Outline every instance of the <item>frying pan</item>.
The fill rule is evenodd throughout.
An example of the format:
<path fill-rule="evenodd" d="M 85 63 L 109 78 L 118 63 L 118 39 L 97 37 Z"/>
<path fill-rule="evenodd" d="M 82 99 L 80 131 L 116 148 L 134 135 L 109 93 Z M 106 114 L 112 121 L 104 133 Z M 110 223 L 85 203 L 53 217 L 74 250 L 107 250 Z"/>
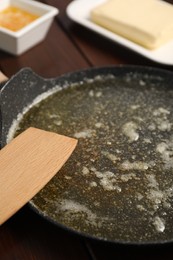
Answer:
<path fill-rule="evenodd" d="M 106 102 L 102 114 L 108 106 L 107 116 L 109 125 L 114 123 L 115 147 L 114 154 L 108 152 L 102 144 L 99 148 L 104 159 L 100 161 L 98 165 L 89 170 L 84 165 L 79 175 L 75 172 L 81 164 L 83 159 L 77 149 L 74 156 L 80 160 L 73 166 L 73 159 L 64 168 L 61 174 L 54 178 L 29 204 L 37 213 L 53 223 L 85 237 L 107 242 L 125 244 L 164 244 L 173 241 L 173 179 L 172 175 L 173 169 L 172 157 L 173 153 L 173 137 L 172 133 L 173 125 L 173 76 L 172 72 L 147 67 L 131 66 L 110 66 L 112 67 L 94 68 L 68 74 L 52 79 L 44 79 L 37 75 L 30 68 L 24 68 L 10 79 L 2 89 L 0 98 L 1 106 L 1 147 L 5 146 L 13 134 L 11 128 L 20 121 L 24 114 L 31 110 L 34 105 L 51 93 L 55 93 L 69 95 L 68 89 L 72 88 L 72 97 L 63 107 L 67 106 L 68 114 L 68 121 L 72 120 L 70 110 L 74 106 L 76 91 L 82 92 L 96 80 L 97 98 L 101 96 L 101 90 L 103 90 L 102 103 Z M 80 128 L 80 123 L 87 121 L 86 113 L 82 116 L 76 110 L 76 126 Z M 102 142 L 106 142 L 104 131 L 100 130 L 101 125 L 98 121 L 95 126 L 99 129 L 97 133 Z M 113 166 L 113 170 L 95 170 L 100 166 L 104 169 L 105 161 L 110 161 Z M 57 189 L 63 184 L 63 200 L 58 201 Z M 89 100 L 83 99 L 83 107 L 78 103 L 79 110 L 87 106 Z M 93 88 L 89 93 L 90 98 L 93 97 Z M 93 106 L 89 106 L 89 111 L 91 115 Z M 107 147 L 113 145 L 107 140 Z M 73 110 L 73 119 L 75 122 L 74 111 Z M 92 158 L 94 152 L 90 151 Z M 58 108 L 61 109 L 61 101 Z M 105 124 L 104 129 L 109 128 Z M 83 139 L 79 137 L 81 144 Z M 104 88 L 108 89 L 106 94 Z M 121 154 L 124 160 L 121 161 Z"/>

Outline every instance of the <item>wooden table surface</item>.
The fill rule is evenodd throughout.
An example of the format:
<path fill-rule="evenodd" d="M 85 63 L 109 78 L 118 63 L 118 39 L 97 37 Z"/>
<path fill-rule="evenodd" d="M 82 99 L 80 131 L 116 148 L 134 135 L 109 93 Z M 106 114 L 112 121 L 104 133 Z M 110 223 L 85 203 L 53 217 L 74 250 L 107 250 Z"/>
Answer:
<path fill-rule="evenodd" d="M 58 8 L 60 12 L 54 21 L 45 40 L 41 43 L 22 55 L 17 57 L 4 52 L 0 50 L 0 70 L 10 77 L 24 67 L 31 67 L 36 73 L 45 78 L 56 77 L 62 74 L 85 68 L 96 66 L 104 66 L 114 64 L 129 64 L 150 66 L 169 70 L 173 72 L 173 66 L 165 66 L 148 60 L 80 26 L 69 20 L 65 12 L 67 5 L 72 1 L 68 0 L 45 0 L 41 2 L 49 4 Z M 173 244 L 158 246 L 143 247 L 112 245 L 88 240 L 70 233 L 49 223 L 34 212 L 26 205 L 8 221 L 0 227 L 0 259 L 5 260 L 35 260 L 64 259 L 87 260 L 132 259 L 149 259 L 156 260 L 164 259 L 166 260 L 173 259 Z"/>

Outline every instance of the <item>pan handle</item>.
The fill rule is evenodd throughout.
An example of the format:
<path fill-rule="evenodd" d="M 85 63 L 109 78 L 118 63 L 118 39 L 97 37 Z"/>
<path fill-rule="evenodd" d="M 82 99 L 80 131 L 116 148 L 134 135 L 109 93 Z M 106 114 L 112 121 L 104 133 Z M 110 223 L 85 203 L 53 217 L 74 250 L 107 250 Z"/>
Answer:
<path fill-rule="evenodd" d="M 0 91 L 4 85 L 7 81 L 8 79 L 2 71 L 0 71 Z M 1 144 L 2 130 L 2 116 L 1 107 L 1 103 L 0 106 L 0 150 L 2 146 Z"/>
<path fill-rule="evenodd" d="M 0 92 L 0 105 L 1 115 L 0 119 L 2 119 L 0 125 L 1 131 L 0 140 L 0 144 L 3 148 L 7 143 L 9 136 L 9 132 L 12 126 L 15 125 L 15 121 L 20 119 L 19 118 L 26 112 L 26 108 L 30 108 L 31 105 L 36 98 L 41 95 L 45 92 L 55 87 L 56 83 L 55 79 L 45 79 L 33 72 L 31 68 L 23 68 L 10 78 L 3 87 Z M 5 79 L 4 77 L 1 78 Z"/>

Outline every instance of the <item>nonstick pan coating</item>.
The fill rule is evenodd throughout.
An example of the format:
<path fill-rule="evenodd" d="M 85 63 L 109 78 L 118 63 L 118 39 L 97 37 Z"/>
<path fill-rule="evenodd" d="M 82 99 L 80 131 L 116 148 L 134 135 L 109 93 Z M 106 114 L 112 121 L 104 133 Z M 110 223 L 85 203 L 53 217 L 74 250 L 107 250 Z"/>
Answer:
<path fill-rule="evenodd" d="M 153 244 L 170 242 L 173 238 L 172 216 L 173 179 L 172 174 L 173 138 L 172 134 L 173 122 L 173 78 L 170 72 L 151 68 L 127 66 L 96 68 L 77 72 L 54 79 L 46 80 L 37 76 L 29 69 L 22 70 L 9 81 L 1 92 L 2 130 L 1 146 L 5 145 L 9 135 L 9 130 L 15 119 L 19 120 L 25 108 L 29 108 L 35 98 L 48 91 L 54 89 L 58 92 L 60 103 L 58 107 L 60 111 L 67 107 L 69 120 L 73 120 L 73 126 L 76 131 L 72 132 L 65 127 L 61 127 L 59 122 L 56 130 L 68 135 L 76 134 L 79 139 L 79 146 L 70 160 L 62 171 L 29 203 L 36 211 L 54 223 L 84 236 L 114 243 L 139 244 Z M 102 141 L 92 146 L 90 132 L 82 132 L 81 125 L 85 123 L 89 125 L 93 118 L 99 118 L 101 112 L 108 120 L 105 126 L 101 121 L 94 122 L 95 126 L 94 135 Z M 75 91 L 85 93 L 84 89 L 89 87 L 89 91 L 79 103 Z M 67 98 L 70 92 L 73 97 L 65 102 L 61 95 L 62 91 Z M 83 149 L 87 155 L 87 160 L 93 162 L 89 165 L 82 157 Z M 86 108 L 93 96 L 96 96 L 96 100 Z M 29 120 L 38 127 L 45 127 Z M 101 99 L 101 106 L 97 100 Z M 62 201 L 58 199 L 62 194 Z M 49 104 L 53 102 L 50 97 Z M 73 110 L 77 104 L 77 110 Z M 80 174 L 76 173 L 79 168 Z M 80 115 L 80 110 L 84 112 Z M 112 132 L 111 124 L 114 128 Z M 87 128 L 91 130 L 91 125 Z M 84 137 L 80 135 L 89 135 Z"/>

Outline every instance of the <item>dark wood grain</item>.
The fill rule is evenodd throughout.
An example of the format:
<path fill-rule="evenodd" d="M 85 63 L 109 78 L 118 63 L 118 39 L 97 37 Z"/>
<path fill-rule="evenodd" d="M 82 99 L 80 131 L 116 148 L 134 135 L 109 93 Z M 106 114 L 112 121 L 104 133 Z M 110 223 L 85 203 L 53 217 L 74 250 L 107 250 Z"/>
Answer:
<path fill-rule="evenodd" d="M 104 66 L 110 64 L 136 64 L 157 67 L 173 71 L 173 66 L 164 66 L 148 60 L 80 26 L 71 21 L 67 16 L 65 11 L 67 6 L 72 0 L 44 0 L 40 1 L 56 7 L 61 11 L 55 19 L 51 27 L 45 40 L 41 43 L 20 56 L 13 56 L 0 50 L 0 68 L 9 78 L 23 67 L 30 67 L 38 74 L 46 78 L 56 77 L 67 72 L 94 66 Z M 146 259 L 151 260 L 173 259 L 173 244 L 155 247 L 137 247 L 114 245 L 87 240 L 55 226 L 39 216 L 27 206 L 25 206 L 7 222 L 0 227 L 0 259 L 5 260 L 50 260 L 54 259 L 71 260 L 97 260 L 128 259 L 141 260 Z M 167 1 L 173 4 L 173 0 Z"/>
<path fill-rule="evenodd" d="M 82 240 L 75 236 L 55 226 L 42 218 L 35 213 L 27 206 L 26 206 L 21 210 L 0 228 L 0 259 L 4 260 L 8 260 L 12 259 L 21 260 L 36 259 L 40 260 L 57 259 L 66 259 L 64 260 L 73 259 L 79 259 L 88 260 L 88 254 Z"/>
<path fill-rule="evenodd" d="M 93 259 L 102 260 L 113 260 L 117 259 L 118 260 L 122 259 L 137 260 L 172 260 L 173 258 L 173 246 L 172 244 L 159 246 L 136 246 L 122 245 L 118 245 L 114 244 L 114 245 L 99 243 L 90 241 L 86 243 L 89 251 L 93 258 Z"/>
<path fill-rule="evenodd" d="M 65 73 L 80 69 L 85 68 L 89 66 L 87 61 L 80 54 L 75 46 L 71 42 L 69 38 L 66 33 L 62 30 L 60 26 L 57 26 L 57 22 L 54 22 L 50 29 L 50 30 L 45 40 L 41 43 L 33 48 L 22 55 L 17 57 L 0 51 L 0 69 L 9 77 L 18 72 L 21 68 L 25 67 L 29 67 L 33 69 L 37 73 L 41 76 L 46 77 L 55 77 Z"/>

